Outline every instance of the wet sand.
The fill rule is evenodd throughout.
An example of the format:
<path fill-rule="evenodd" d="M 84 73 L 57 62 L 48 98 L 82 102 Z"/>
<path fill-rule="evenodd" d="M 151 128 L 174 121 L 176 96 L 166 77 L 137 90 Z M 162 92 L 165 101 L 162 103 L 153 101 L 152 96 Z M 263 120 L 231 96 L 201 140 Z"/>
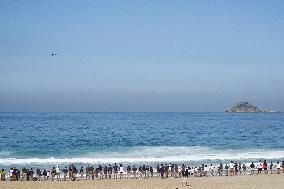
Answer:
<path fill-rule="evenodd" d="M 71 188 L 86 189 L 133 189 L 131 188 L 140 189 L 174 189 L 178 188 L 181 189 L 185 188 L 204 189 L 260 189 L 279 189 L 284 188 L 284 174 L 278 175 L 275 174 L 271 175 L 235 176 L 221 177 L 217 176 L 213 177 L 209 177 L 195 178 L 191 177 L 189 180 L 189 186 L 182 186 L 183 179 L 179 178 L 157 179 L 159 178 L 145 179 L 141 179 L 105 180 L 92 180 L 70 181 L 47 181 L 31 182 L 22 181 L 12 182 L 10 181 L 0 182 L 0 188 L 3 189 L 67 189 Z"/>

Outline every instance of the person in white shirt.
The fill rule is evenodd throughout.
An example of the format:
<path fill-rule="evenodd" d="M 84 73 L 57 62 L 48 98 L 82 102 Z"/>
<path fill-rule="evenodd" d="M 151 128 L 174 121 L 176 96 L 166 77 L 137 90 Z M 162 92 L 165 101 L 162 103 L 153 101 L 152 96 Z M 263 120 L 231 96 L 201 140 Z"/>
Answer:
<path fill-rule="evenodd" d="M 261 174 L 263 166 L 261 161 L 260 159 L 257 165 L 258 169 L 258 170 L 257 174 Z"/>
<path fill-rule="evenodd" d="M 229 165 L 230 175 L 233 176 L 234 172 L 234 164 L 232 160 L 231 163 Z"/>
<path fill-rule="evenodd" d="M 276 165 L 277 170 L 277 174 L 280 174 L 280 170 L 281 166 L 280 167 L 280 162 L 278 161 Z"/>
<path fill-rule="evenodd" d="M 123 179 L 123 172 L 124 172 L 122 164 L 120 164 L 119 171 L 120 175 L 120 179 Z"/>
<path fill-rule="evenodd" d="M 206 164 L 204 168 L 204 172 L 203 176 L 207 177 L 207 172 L 208 174 L 209 169 Z"/>
<path fill-rule="evenodd" d="M 49 170 L 47 170 L 47 179 L 48 181 L 51 173 L 51 171 Z"/>
<path fill-rule="evenodd" d="M 209 169 L 212 176 L 214 176 L 214 171 L 215 167 L 211 164 L 210 168 Z"/>
<path fill-rule="evenodd" d="M 57 181 L 60 181 L 60 170 L 58 165 L 57 165 L 55 170 L 56 170 Z"/>

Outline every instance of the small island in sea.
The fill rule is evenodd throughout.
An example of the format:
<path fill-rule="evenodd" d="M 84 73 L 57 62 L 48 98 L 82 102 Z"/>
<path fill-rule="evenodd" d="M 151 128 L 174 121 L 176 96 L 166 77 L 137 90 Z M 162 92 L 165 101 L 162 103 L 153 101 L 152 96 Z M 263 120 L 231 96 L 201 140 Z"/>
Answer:
<path fill-rule="evenodd" d="M 257 107 L 252 105 L 248 102 L 240 102 L 238 103 L 229 109 L 225 110 L 225 112 L 234 113 L 277 113 L 280 111 L 276 109 L 260 109 Z"/>

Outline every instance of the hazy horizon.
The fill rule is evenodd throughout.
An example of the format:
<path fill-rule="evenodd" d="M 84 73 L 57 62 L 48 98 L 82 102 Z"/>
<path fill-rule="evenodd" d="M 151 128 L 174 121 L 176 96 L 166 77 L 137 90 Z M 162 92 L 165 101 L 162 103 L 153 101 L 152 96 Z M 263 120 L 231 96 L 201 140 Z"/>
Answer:
<path fill-rule="evenodd" d="M 199 1 L 138 1 L 134 0 L 108 1 L 47 1 L 23 0 L 15 1 L 1 0 L 0 5 L 0 112 L 167 112 L 221 112 L 238 102 L 247 101 L 260 108 L 274 108 L 284 111 L 284 52 L 284 14 L 283 10 L 284 2 L 279 0 L 263 1 L 242 0 L 238 1 L 209 0 Z"/>

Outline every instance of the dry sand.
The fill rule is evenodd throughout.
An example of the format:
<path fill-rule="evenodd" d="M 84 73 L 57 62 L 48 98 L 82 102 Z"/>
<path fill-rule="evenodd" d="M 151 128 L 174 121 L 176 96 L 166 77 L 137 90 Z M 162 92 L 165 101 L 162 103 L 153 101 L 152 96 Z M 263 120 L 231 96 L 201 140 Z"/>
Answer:
<path fill-rule="evenodd" d="M 182 189 L 186 188 L 199 189 L 262 189 L 284 189 L 284 174 L 278 175 L 274 174 L 274 175 L 234 176 L 223 177 L 214 176 L 216 177 L 198 178 L 189 178 L 189 186 L 182 186 L 182 179 L 178 178 L 170 178 L 162 180 L 157 178 L 139 180 L 141 179 L 133 180 L 135 179 L 111 180 L 92 180 L 70 181 L 59 181 L 61 182 L 53 181 L 55 182 L 49 181 L 30 182 L 22 181 L 12 182 L 8 181 L 2 182 L 0 180 L 0 189 L 69 189 L 73 188 L 80 189 L 143 189 L 175 189 L 177 188 Z"/>

